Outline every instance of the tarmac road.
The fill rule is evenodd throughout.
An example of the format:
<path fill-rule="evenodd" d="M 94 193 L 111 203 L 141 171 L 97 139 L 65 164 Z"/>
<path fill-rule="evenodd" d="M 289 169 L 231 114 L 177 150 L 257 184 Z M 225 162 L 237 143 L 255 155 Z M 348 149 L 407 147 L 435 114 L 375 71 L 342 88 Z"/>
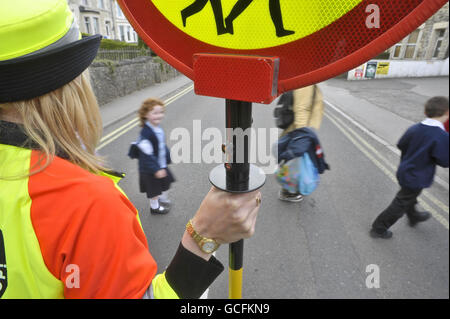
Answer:
<path fill-rule="evenodd" d="M 372 239 L 368 234 L 372 221 L 390 203 L 398 188 L 395 178 L 395 172 L 399 159 L 392 146 L 399 137 L 397 131 L 413 121 L 374 103 L 380 95 L 380 87 L 387 82 L 350 83 L 344 80 L 334 79 L 321 84 L 327 103 L 325 116 L 319 133 L 326 159 L 332 169 L 321 176 L 321 184 L 315 192 L 297 204 L 282 202 L 277 199 L 279 187 L 273 175 L 268 175 L 265 186 L 261 189 L 263 200 L 254 237 L 245 241 L 243 298 L 449 298 L 449 228 L 448 169 L 440 171 L 441 184 L 436 183 L 420 197 L 421 207 L 433 213 L 433 219 L 412 229 L 408 226 L 405 218 L 393 226 L 394 237 L 390 240 Z M 169 101 L 163 126 L 169 146 L 174 146 L 179 139 L 170 139 L 171 134 L 183 128 L 190 132 L 191 160 L 197 151 L 194 137 L 193 121 L 201 121 L 202 129 L 218 127 L 224 135 L 225 111 L 225 100 L 194 95 L 190 82 L 177 80 L 159 91 L 154 88 L 123 98 L 120 104 L 128 110 L 109 116 L 108 111 L 118 107 L 113 105 L 102 107 L 102 112 L 110 124 L 105 128 L 105 136 L 112 133 L 101 145 L 99 153 L 106 156 L 114 169 L 126 172 L 126 178 L 119 184 L 138 209 L 141 221 L 149 242 L 150 251 L 158 263 L 160 273 L 166 268 L 176 250 L 188 219 L 192 217 L 209 189 L 208 173 L 217 164 L 195 163 L 180 163 L 170 166 L 177 180 L 169 192 L 174 204 L 171 212 L 164 216 L 149 215 L 148 202 L 144 195 L 138 192 L 137 163 L 126 156 L 129 144 L 137 138 L 139 127 L 121 127 L 134 119 L 134 113 L 115 122 L 111 119 L 138 107 L 143 96 L 160 96 Z M 227 268 L 208 290 L 207 298 L 228 298 L 228 245 L 222 245 L 215 255 Z M 402 95 L 413 92 L 425 99 L 426 86 L 436 88 L 425 80 L 419 85 L 398 79 L 393 81 L 401 94 L 392 94 L 390 101 L 402 104 Z M 270 129 L 274 126 L 272 105 L 253 104 L 254 127 Z M 370 280 L 379 270 L 379 287 Z M 448 77 L 443 79 L 443 89 L 448 90 Z M 383 119 L 380 113 L 389 116 L 389 121 Z M 365 113 L 360 107 L 368 108 Z M 203 148 L 209 141 L 203 141 Z"/>

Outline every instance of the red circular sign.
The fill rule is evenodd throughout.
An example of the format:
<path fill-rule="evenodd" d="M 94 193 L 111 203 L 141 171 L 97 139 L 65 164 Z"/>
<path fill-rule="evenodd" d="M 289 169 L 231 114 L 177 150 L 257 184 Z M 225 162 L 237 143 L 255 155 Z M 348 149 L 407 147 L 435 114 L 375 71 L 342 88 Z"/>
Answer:
<path fill-rule="evenodd" d="M 445 4 L 448 0 L 308 0 L 308 5 L 325 7 L 336 6 L 351 2 L 355 5 L 343 15 L 314 32 L 287 43 L 270 47 L 243 49 L 215 45 L 194 37 L 164 15 L 157 6 L 159 0 L 117 0 L 128 19 L 140 36 L 159 56 L 188 77 L 193 79 L 193 55 L 197 53 L 224 53 L 280 57 L 280 66 L 278 84 L 278 93 L 317 83 L 338 75 L 362 64 L 395 44 L 417 28 Z M 283 0 L 269 0 L 270 12 L 279 37 L 299 35 L 303 30 L 279 29 L 281 15 L 278 21 L 275 17 L 283 7 Z M 230 36 L 231 32 L 227 28 L 226 20 L 230 20 L 231 11 L 228 16 L 216 9 L 222 0 L 209 0 L 214 10 L 209 10 L 219 22 L 217 29 L 217 37 Z M 235 7 L 241 5 L 242 9 L 251 9 L 253 0 L 223 0 L 223 3 L 236 3 Z M 208 0 L 191 0 L 191 7 L 199 6 L 196 12 L 205 7 Z M 195 19 L 188 17 L 180 12 L 180 21 L 185 25 L 195 23 Z M 317 15 L 311 23 L 321 23 L 321 16 Z M 224 23 L 216 18 L 224 18 Z M 255 30 L 250 34 L 255 35 Z"/>

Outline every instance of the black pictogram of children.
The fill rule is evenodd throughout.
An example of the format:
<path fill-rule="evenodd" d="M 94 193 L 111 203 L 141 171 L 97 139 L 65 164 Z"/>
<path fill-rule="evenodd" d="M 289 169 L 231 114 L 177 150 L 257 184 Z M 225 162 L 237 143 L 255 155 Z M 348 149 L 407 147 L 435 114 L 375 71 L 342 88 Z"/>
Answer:
<path fill-rule="evenodd" d="M 223 15 L 222 4 L 221 0 L 196 0 L 193 3 L 181 11 L 183 26 L 186 27 L 187 18 L 201 11 L 206 5 L 210 1 L 213 11 L 217 29 L 217 34 L 220 35 L 227 33 L 234 34 L 233 22 L 238 16 L 242 14 L 245 9 L 254 1 L 252 0 L 238 0 L 227 17 L 224 20 Z M 285 29 L 283 23 L 280 0 L 269 0 L 269 9 L 272 20 L 276 30 L 276 35 L 279 37 L 287 36 L 295 33 L 295 31 Z"/>

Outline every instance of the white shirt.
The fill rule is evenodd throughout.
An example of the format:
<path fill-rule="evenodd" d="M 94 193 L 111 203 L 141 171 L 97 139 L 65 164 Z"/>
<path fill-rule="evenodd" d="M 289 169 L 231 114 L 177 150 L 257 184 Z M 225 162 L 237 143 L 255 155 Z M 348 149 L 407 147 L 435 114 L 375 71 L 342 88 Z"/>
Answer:
<path fill-rule="evenodd" d="M 421 122 L 423 124 L 429 126 L 433 126 L 438 127 L 445 131 L 445 127 L 444 127 L 443 123 L 437 120 L 429 118 L 427 118 Z"/>

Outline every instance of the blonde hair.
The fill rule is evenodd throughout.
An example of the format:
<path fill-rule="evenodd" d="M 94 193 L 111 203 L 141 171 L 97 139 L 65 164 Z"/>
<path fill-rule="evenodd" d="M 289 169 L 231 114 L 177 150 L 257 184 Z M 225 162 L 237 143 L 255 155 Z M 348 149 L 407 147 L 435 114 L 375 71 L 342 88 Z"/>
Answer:
<path fill-rule="evenodd" d="M 0 104 L 0 110 L 7 108 L 14 109 L 23 123 L 24 130 L 30 142 L 36 145 L 41 152 L 41 156 L 37 164 L 25 175 L 32 175 L 45 169 L 52 162 L 54 155 L 65 154 L 67 160 L 93 173 L 97 173 L 105 169 L 103 159 L 94 153 L 102 134 L 102 124 L 98 104 L 90 83 L 88 70 L 78 77 L 64 86 L 44 95 L 29 100 Z"/>
<path fill-rule="evenodd" d="M 164 102 L 158 99 L 154 98 L 147 98 L 142 104 L 138 112 L 138 116 L 140 121 L 140 125 L 142 128 L 147 120 L 146 116 L 148 112 L 152 110 L 155 106 L 161 106 L 165 108 Z"/>

